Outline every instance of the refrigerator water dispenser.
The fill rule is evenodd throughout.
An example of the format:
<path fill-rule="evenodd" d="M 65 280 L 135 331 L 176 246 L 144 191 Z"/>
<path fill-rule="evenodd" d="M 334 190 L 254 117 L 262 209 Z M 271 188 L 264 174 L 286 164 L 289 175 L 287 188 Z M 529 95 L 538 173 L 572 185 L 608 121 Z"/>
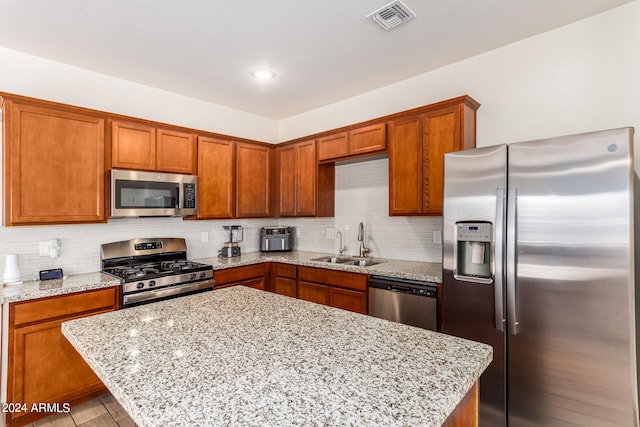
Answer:
<path fill-rule="evenodd" d="M 474 282 L 488 284 L 492 282 L 491 259 L 492 224 L 489 222 L 457 222 L 456 226 L 454 250 L 454 276 L 457 280 Z"/>

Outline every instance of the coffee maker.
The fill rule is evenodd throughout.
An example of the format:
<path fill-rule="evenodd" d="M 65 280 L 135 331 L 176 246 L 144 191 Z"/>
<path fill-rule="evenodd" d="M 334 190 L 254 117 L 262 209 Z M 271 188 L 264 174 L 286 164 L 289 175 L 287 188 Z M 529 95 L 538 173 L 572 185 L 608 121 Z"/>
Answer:
<path fill-rule="evenodd" d="M 224 230 L 228 231 L 228 240 L 220 250 L 218 256 L 228 258 L 239 256 L 241 255 L 241 249 L 239 244 L 243 239 L 243 227 L 239 225 L 229 225 L 227 226 L 223 226 Z"/>

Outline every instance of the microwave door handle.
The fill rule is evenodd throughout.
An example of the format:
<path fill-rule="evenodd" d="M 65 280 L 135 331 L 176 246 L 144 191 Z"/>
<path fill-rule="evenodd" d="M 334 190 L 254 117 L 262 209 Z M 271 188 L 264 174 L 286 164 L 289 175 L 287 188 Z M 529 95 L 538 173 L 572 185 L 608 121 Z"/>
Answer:
<path fill-rule="evenodd" d="M 178 206 L 174 206 L 179 210 L 181 210 L 183 207 L 183 201 L 181 197 L 180 196 L 181 191 L 180 190 L 182 184 L 178 184 L 177 189 L 176 200 L 177 198 L 176 205 Z"/>
<path fill-rule="evenodd" d="M 504 188 L 498 188 L 496 192 L 496 213 L 494 245 L 494 258 L 493 262 L 495 267 L 494 286 L 495 324 L 495 329 L 503 333 L 505 329 L 504 306 L 504 300 L 503 293 L 504 285 L 503 281 L 504 275 L 504 235 L 505 193 Z"/>

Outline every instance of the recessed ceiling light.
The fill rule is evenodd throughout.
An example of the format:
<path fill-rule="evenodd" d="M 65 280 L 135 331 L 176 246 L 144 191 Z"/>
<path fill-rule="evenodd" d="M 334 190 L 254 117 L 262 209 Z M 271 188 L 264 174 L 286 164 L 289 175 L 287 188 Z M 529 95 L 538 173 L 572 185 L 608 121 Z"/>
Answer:
<path fill-rule="evenodd" d="M 257 70 L 253 70 L 251 74 L 256 78 L 262 80 L 267 80 L 271 79 L 275 77 L 275 73 L 273 71 L 266 69 L 255 69 Z"/>

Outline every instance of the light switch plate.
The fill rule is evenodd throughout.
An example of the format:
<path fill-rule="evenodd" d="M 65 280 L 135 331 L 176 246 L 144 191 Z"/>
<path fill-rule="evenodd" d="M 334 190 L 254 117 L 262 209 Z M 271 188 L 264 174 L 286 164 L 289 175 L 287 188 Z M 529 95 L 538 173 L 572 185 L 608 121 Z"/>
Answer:
<path fill-rule="evenodd" d="M 326 228 L 326 237 L 327 239 L 331 239 L 335 238 L 335 228 Z"/>

